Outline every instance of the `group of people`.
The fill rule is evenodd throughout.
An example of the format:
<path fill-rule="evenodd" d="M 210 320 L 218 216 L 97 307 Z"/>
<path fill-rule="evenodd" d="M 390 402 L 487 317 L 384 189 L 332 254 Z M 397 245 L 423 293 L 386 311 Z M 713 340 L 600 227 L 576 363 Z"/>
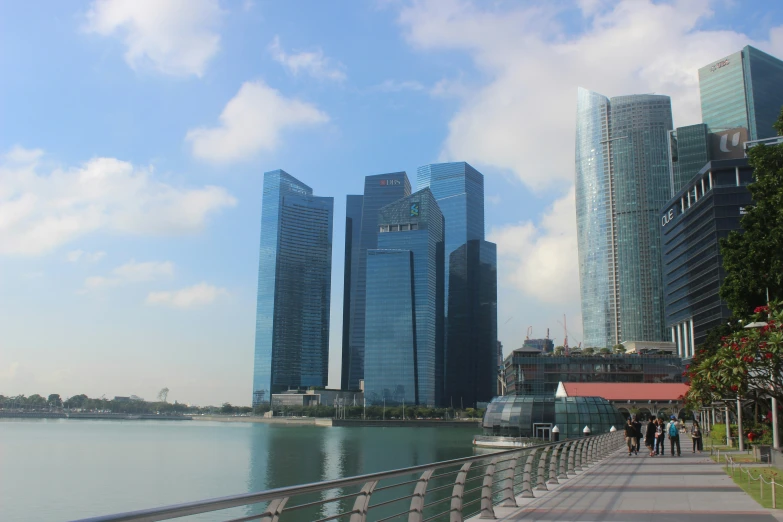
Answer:
<path fill-rule="evenodd" d="M 681 456 L 680 429 L 676 417 L 672 415 L 668 424 L 662 419 L 650 419 L 643 432 L 642 423 L 634 416 L 628 419 L 625 429 L 625 435 L 629 456 L 638 454 L 643 439 L 651 457 L 665 454 L 665 439 L 669 436 L 671 456 L 675 456 L 675 448 L 677 456 Z M 691 435 L 693 442 L 693 452 L 702 453 L 702 434 L 698 422 L 694 421 Z"/>

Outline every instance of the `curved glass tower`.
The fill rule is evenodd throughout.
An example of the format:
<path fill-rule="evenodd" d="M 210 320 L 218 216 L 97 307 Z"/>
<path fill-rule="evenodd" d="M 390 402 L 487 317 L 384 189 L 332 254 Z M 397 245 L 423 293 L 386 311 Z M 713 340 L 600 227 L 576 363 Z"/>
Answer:
<path fill-rule="evenodd" d="M 625 340 L 646 341 L 665 341 L 661 249 L 658 215 L 670 195 L 671 183 L 668 161 L 668 132 L 673 128 L 670 97 L 660 95 L 633 95 L 608 98 L 580 88 L 578 95 L 576 149 L 576 203 L 584 345 L 598 347 L 611 346 Z"/>

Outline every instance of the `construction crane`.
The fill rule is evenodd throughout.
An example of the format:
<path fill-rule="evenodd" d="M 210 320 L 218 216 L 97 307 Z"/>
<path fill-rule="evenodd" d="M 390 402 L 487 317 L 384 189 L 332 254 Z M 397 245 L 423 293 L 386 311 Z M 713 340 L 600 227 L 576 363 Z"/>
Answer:
<path fill-rule="evenodd" d="M 527 329 L 526 336 L 526 340 L 530 340 L 532 333 L 532 326 L 529 326 Z"/>

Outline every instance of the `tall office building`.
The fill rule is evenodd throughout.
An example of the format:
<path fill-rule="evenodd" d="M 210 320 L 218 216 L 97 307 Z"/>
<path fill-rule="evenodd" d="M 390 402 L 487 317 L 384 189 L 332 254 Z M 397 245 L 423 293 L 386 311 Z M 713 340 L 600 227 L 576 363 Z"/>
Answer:
<path fill-rule="evenodd" d="M 315 197 L 311 188 L 281 169 L 264 173 L 259 264 L 253 392 L 253 405 L 269 402 L 273 393 L 299 387 L 326 386 L 328 379 L 328 358 L 332 241 L 333 197 Z"/>
<path fill-rule="evenodd" d="M 747 128 L 751 140 L 771 138 L 777 135 L 773 126 L 783 106 L 783 61 L 750 46 L 746 46 L 741 50 L 703 67 L 698 70 L 701 101 L 702 119 L 711 133 L 736 128 Z"/>
<path fill-rule="evenodd" d="M 365 176 L 364 195 L 347 195 L 343 319 L 341 388 L 345 390 L 358 390 L 364 375 L 366 268 L 367 264 L 367 251 L 377 247 L 378 233 L 378 213 L 381 208 L 411 194 L 411 186 L 405 172 Z"/>
<path fill-rule="evenodd" d="M 580 88 L 578 94 L 576 146 L 576 207 L 584 346 L 609 347 L 624 340 L 663 341 L 665 333 L 663 310 L 662 270 L 658 218 L 660 209 L 670 197 L 670 172 L 668 154 L 668 133 L 673 128 L 670 97 L 658 95 L 631 95 L 611 98 Z"/>
<path fill-rule="evenodd" d="M 372 404 L 417 404 L 433 406 L 440 404 L 443 372 L 444 318 L 444 218 L 430 190 L 426 188 L 384 207 L 379 211 L 377 223 L 377 249 L 368 249 L 366 276 L 365 397 Z"/>
<path fill-rule="evenodd" d="M 489 401 L 495 394 L 497 375 L 495 360 L 497 349 L 497 253 L 495 244 L 485 241 L 484 220 L 484 176 L 465 161 L 421 166 L 416 173 L 419 188 L 429 187 L 443 213 L 446 225 L 445 240 L 445 260 L 446 342 L 443 405 L 475 407 L 476 403 Z"/>

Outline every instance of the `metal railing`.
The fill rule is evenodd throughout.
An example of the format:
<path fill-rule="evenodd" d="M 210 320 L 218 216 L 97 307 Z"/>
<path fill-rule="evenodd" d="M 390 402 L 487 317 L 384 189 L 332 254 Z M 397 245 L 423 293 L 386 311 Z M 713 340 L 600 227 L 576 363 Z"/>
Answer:
<path fill-rule="evenodd" d="M 83 519 L 79 522 L 148 522 L 209 513 L 217 516 L 221 510 L 243 507 L 247 510 L 243 516 L 223 519 L 229 522 L 252 521 L 277 522 L 282 515 L 284 520 L 325 522 L 340 519 L 352 522 L 365 522 L 371 512 L 371 521 L 380 522 L 405 517 L 410 522 L 426 522 L 440 519 L 458 522 L 480 513 L 481 518 L 495 519 L 494 506 L 517 507 L 516 496 L 535 497 L 534 491 L 548 491 L 548 484 L 558 484 L 585 470 L 625 444 L 621 431 L 606 434 L 543 444 L 383 472 L 188 503 L 125 513 Z"/>

